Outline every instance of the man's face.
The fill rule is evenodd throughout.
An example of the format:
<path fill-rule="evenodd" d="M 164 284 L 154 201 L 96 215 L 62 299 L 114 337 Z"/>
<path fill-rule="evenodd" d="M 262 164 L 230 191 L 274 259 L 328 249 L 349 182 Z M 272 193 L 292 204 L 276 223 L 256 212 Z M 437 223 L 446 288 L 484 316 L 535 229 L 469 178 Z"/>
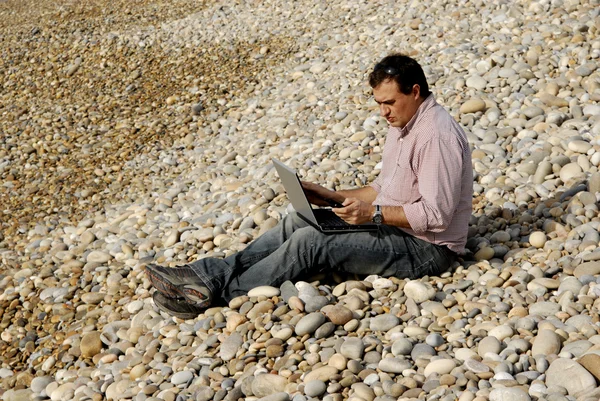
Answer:
<path fill-rule="evenodd" d="M 419 85 L 414 85 L 411 93 L 407 95 L 400 92 L 397 82 L 389 79 L 383 82 L 373 90 L 374 99 L 379 105 L 381 116 L 385 118 L 392 127 L 404 128 L 416 112 L 418 108 L 423 101 L 420 96 L 420 89 Z"/>

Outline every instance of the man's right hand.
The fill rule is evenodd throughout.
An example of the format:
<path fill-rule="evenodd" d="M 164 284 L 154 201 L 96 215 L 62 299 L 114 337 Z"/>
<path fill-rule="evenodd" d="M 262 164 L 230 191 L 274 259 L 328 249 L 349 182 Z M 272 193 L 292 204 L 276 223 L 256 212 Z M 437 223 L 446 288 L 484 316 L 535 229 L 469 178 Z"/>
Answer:
<path fill-rule="evenodd" d="M 336 203 L 341 204 L 344 202 L 345 198 L 336 192 L 323 187 L 321 185 L 305 181 L 301 181 L 302 186 L 305 193 L 309 202 L 315 205 L 320 206 L 335 206 Z"/>

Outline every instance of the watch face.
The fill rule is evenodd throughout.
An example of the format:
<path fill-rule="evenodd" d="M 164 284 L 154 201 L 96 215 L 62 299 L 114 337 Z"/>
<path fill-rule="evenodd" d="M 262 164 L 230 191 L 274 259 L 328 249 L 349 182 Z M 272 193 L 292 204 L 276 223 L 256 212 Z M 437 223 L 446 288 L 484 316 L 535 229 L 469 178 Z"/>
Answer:
<path fill-rule="evenodd" d="M 376 214 L 378 215 L 373 216 L 373 222 L 376 224 L 381 224 L 383 219 L 383 216 L 380 214 Z"/>

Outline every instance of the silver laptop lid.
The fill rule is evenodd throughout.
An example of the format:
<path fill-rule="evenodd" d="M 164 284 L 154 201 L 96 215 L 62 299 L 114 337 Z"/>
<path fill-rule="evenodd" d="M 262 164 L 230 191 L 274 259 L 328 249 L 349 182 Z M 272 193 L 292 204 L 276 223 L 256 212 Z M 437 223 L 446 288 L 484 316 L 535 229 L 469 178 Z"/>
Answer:
<path fill-rule="evenodd" d="M 295 170 L 292 169 L 276 159 L 272 159 L 275 167 L 279 175 L 288 197 L 296 212 L 317 226 L 318 223 L 311 206 L 307 199 Z"/>

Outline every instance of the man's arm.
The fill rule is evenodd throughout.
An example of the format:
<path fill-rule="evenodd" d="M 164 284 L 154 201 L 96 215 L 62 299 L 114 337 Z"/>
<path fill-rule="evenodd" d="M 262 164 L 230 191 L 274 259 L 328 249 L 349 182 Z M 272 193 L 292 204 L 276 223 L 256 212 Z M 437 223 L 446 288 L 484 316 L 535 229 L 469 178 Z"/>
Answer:
<path fill-rule="evenodd" d="M 332 210 L 343 219 L 350 224 L 361 224 L 370 222 L 375 211 L 375 206 L 371 203 L 377 198 L 377 192 L 373 187 L 369 186 L 349 190 L 331 191 L 317 184 L 302 181 L 302 185 L 310 202 L 317 205 L 326 206 L 329 204 L 324 199 L 330 199 L 340 203 L 345 207 L 341 208 L 333 208 Z M 411 227 L 406 217 L 402 206 L 382 206 L 383 224 L 400 227 L 411 228 Z"/>
<path fill-rule="evenodd" d="M 343 204 L 344 208 L 336 208 L 331 209 L 344 220 L 350 224 L 362 224 L 370 222 L 375 211 L 375 206 L 370 203 L 365 202 L 358 198 L 347 197 Z M 406 228 L 412 228 L 406 217 L 402 206 L 382 206 L 383 224 Z"/>
<path fill-rule="evenodd" d="M 371 205 L 377 196 L 375 189 L 370 186 L 363 187 L 349 190 L 341 190 L 336 192 L 341 195 L 345 198 L 355 198 L 360 200 L 370 205 Z"/>
<path fill-rule="evenodd" d="M 309 182 L 302 181 L 301 184 L 310 203 L 321 206 L 326 206 L 330 204 L 326 201 L 328 200 L 334 201 L 342 205 L 346 198 L 356 198 L 370 205 L 375 199 L 378 193 L 372 187 L 368 186 L 349 190 L 333 191 L 323 187 L 321 185 Z"/>

